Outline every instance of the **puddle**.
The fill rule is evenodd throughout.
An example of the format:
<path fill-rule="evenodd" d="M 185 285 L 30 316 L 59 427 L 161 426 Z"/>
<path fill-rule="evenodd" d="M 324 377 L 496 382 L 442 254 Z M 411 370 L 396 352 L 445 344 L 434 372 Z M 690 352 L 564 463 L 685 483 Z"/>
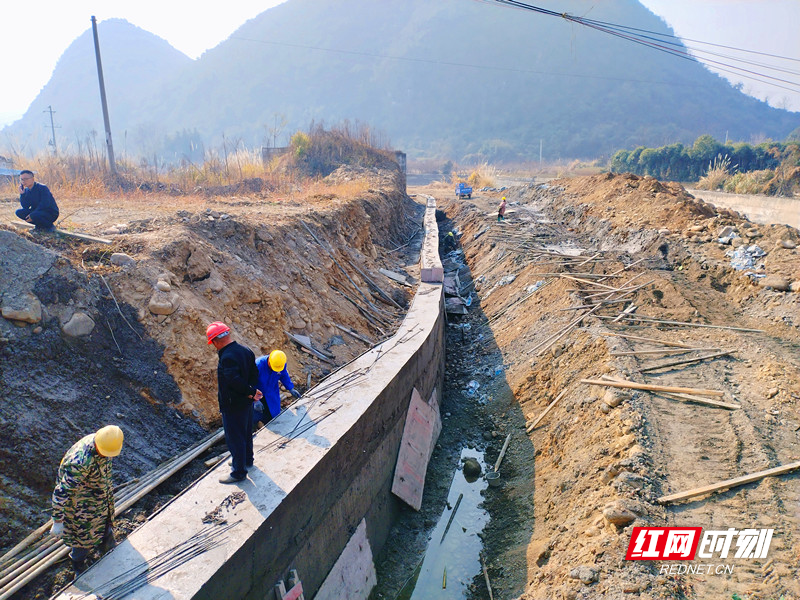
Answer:
<path fill-rule="evenodd" d="M 461 458 L 474 458 L 481 464 L 482 476 L 472 483 L 467 482 L 461 469 L 456 470 L 447 497 L 448 504 L 432 532 L 424 558 L 412 576 L 399 593 L 395 600 L 460 599 L 466 598 L 469 587 L 475 577 L 481 573 L 480 552 L 483 546 L 479 534 L 489 521 L 489 515 L 480 505 L 484 499 L 480 492 L 488 487 L 484 477 L 486 470 L 483 453 L 473 449 L 462 449 Z M 458 502 L 458 508 L 448 529 L 449 521 Z"/>

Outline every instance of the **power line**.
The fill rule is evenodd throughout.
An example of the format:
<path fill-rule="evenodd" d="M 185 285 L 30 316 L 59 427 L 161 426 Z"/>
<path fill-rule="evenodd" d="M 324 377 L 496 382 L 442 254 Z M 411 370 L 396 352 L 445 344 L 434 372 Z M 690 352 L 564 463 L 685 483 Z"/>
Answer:
<path fill-rule="evenodd" d="M 628 26 L 561 13 L 516 0 L 477 0 L 482 2 L 501 5 L 559 18 L 603 32 L 660 51 L 695 62 L 698 60 L 689 53 L 689 49 L 684 44 L 653 38 L 653 35 L 669 38 L 680 39 L 676 36 Z M 727 62 L 704 58 L 704 62 L 712 64 L 718 70 L 756 81 L 793 92 L 800 92 L 800 83 L 753 70 Z M 792 74 L 797 74 L 796 72 L 780 68 L 744 60 L 699 49 L 693 49 L 699 53 L 719 56 L 735 63 L 754 65 L 770 70 Z M 742 52 L 800 62 L 800 59 L 786 57 L 694 40 L 694 42 L 721 47 Z M 786 84 L 793 87 L 788 87 L 780 84 Z"/>
<path fill-rule="evenodd" d="M 567 77 L 636 83 L 641 83 L 682 87 L 698 87 L 697 84 L 685 83 L 678 83 L 674 81 L 632 79 L 630 78 L 570 73 L 517 68 L 504 66 L 480 65 L 472 63 L 467 63 L 391 55 L 308 45 L 284 42 L 279 42 L 231 35 L 230 39 L 262 44 L 320 51 L 334 53 L 417 63 L 424 63 L 442 66 L 459 67 L 490 71 L 499 71 L 550 76 Z"/>

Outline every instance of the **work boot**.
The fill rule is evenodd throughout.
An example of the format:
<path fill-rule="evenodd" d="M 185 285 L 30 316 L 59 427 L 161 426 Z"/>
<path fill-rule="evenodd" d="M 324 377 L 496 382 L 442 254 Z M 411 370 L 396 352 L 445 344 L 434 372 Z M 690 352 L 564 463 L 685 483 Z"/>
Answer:
<path fill-rule="evenodd" d="M 85 559 L 81 560 L 71 560 L 72 566 L 74 572 L 76 577 L 83 573 L 86 569 Z"/>
<path fill-rule="evenodd" d="M 238 483 L 245 480 L 246 476 L 244 477 L 238 478 L 231 476 L 233 475 L 229 475 L 227 476 L 219 479 L 219 482 L 225 484 L 231 484 Z"/>

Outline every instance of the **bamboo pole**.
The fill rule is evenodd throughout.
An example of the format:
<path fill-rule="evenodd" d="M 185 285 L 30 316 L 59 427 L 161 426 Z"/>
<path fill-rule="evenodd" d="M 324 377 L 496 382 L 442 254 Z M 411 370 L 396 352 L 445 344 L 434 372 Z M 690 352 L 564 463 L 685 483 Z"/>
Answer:
<path fill-rule="evenodd" d="M 603 332 L 602 335 L 606 336 L 617 337 L 639 341 L 642 341 L 658 343 L 666 346 L 670 346 L 688 349 L 692 350 L 697 348 L 685 343 L 669 341 L 646 337 L 624 334 L 608 332 Z"/>
<path fill-rule="evenodd" d="M 665 386 L 650 384 L 642 384 L 635 382 L 625 380 L 615 381 L 609 381 L 589 379 L 583 379 L 579 381 L 586 384 L 651 391 L 660 391 L 676 393 L 683 393 L 720 397 L 724 395 L 723 391 L 694 388 L 670 386 Z"/>
<path fill-rule="evenodd" d="M 636 351 L 614 352 L 610 353 L 610 356 L 614 357 L 647 355 L 662 354 L 681 354 L 691 352 L 695 349 L 683 348 L 671 348 L 667 349 L 653 350 L 642 350 Z M 712 348 L 708 350 L 716 350 L 716 348 Z"/>
<path fill-rule="evenodd" d="M 499 472 L 499 469 L 511 439 L 511 433 L 509 433 L 506 438 L 503 445 L 500 453 L 494 467 L 494 472 Z"/>
<path fill-rule="evenodd" d="M 565 387 L 558 395 L 547 407 L 530 425 L 526 427 L 526 433 L 531 433 L 539 423 L 552 409 L 563 397 L 566 394 L 567 390 Z"/>
<path fill-rule="evenodd" d="M 741 405 L 725 402 L 682 394 L 676 394 L 664 392 L 653 392 L 657 395 L 663 396 L 672 399 L 702 404 L 719 408 L 724 408 L 730 410 L 736 410 L 741 409 Z"/>
<path fill-rule="evenodd" d="M 791 463 L 751 474 L 696 488 L 683 492 L 673 494 L 660 497 L 657 501 L 662 504 L 691 498 L 706 494 L 729 489 L 757 481 L 769 476 L 775 476 L 785 474 L 791 472 L 800 468 L 800 461 Z"/>
<path fill-rule="evenodd" d="M 370 346 L 376 345 L 375 343 L 346 327 L 343 326 L 336 323 L 333 323 L 334 326 L 339 329 L 351 336 L 365 343 Z"/>
<path fill-rule="evenodd" d="M 481 552 L 480 556 L 482 568 L 490 600 L 493 600 L 493 593 L 489 577 L 487 568 L 482 554 Z"/>
<path fill-rule="evenodd" d="M 386 301 L 390 304 L 394 306 L 402 311 L 403 309 L 398 303 L 387 294 L 369 277 L 357 266 L 352 262 L 352 261 L 348 261 L 351 266 L 358 272 L 367 283 L 371 287 Z"/>
<path fill-rule="evenodd" d="M 34 541 L 46 533 L 50 527 L 50 522 L 46 523 L 30 534 L 7 552 L 0 558 L 0 565 L 17 554 L 23 549 L 30 545 Z"/>
<path fill-rule="evenodd" d="M 640 372 L 645 373 L 666 368 L 670 368 L 676 366 L 689 364 L 728 355 L 734 352 L 729 350 L 730 351 L 724 351 L 702 356 L 672 362 L 648 367 L 640 369 Z"/>
<path fill-rule="evenodd" d="M 729 326 L 712 325 L 695 323 L 655 319 L 655 318 L 639 315 L 625 317 L 629 320 L 664 324 L 686 326 L 704 328 L 709 328 L 722 329 L 745 332 L 764 333 L 765 330 L 745 328 L 740 328 Z M 613 319 L 614 317 L 599 316 L 598 318 L 605 319 Z"/>
<path fill-rule="evenodd" d="M 11 583 L 0 595 L 0 600 L 6 600 L 32 580 L 51 566 L 65 557 L 69 553 L 70 549 L 66 545 L 36 568 L 26 573 L 25 575 Z"/>
<path fill-rule="evenodd" d="M 598 305 L 587 312 L 575 319 L 569 324 L 553 339 L 548 338 L 542 347 L 537 347 L 537 356 L 539 356 L 562 337 L 568 333 L 584 319 L 594 313 L 602 305 Z"/>

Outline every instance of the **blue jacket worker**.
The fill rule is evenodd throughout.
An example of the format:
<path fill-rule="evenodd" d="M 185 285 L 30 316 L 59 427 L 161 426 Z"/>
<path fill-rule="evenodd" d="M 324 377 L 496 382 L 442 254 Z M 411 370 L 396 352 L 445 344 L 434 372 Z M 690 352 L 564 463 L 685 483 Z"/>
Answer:
<path fill-rule="evenodd" d="M 35 225 L 35 231 L 54 231 L 54 224 L 59 215 L 59 209 L 51 192 L 47 187 L 34 181 L 34 173 L 28 169 L 20 172 L 20 203 L 23 208 L 15 210 L 17 217 Z"/>
<path fill-rule="evenodd" d="M 302 396 L 295 388 L 286 368 L 287 357 L 282 350 L 274 350 L 267 356 L 261 356 L 256 361 L 259 378 L 259 387 L 262 391 L 269 414 L 265 414 L 262 410 L 258 410 L 258 403 L 254 403 L 254 422 L 264 423 L 280 414 L 281 408 L 279 383 L 296 398 Z"/>
<path fill-rule="evenodd" d="M 258 387 L 258 371 L 255 364 L 255 355 L 250 349 L 233 341 L 230 328 L 224 322 L 213 322 L 207 327 L 206 334 L 209 345 L 213 345 L 217 351 L 219 360 L 217 371 L 219 408 L 221 413 L 226 442 L 231 455 L 232 471 L 229 476 L 219 479 L 220 483 L 230 484 L 242 481 L 247 478 L 247 469 L 253 465 L 254 459 L 252 434 L 253 424 L 253 413 L 252 404 L 262 399 L 262 394 Z"/>

